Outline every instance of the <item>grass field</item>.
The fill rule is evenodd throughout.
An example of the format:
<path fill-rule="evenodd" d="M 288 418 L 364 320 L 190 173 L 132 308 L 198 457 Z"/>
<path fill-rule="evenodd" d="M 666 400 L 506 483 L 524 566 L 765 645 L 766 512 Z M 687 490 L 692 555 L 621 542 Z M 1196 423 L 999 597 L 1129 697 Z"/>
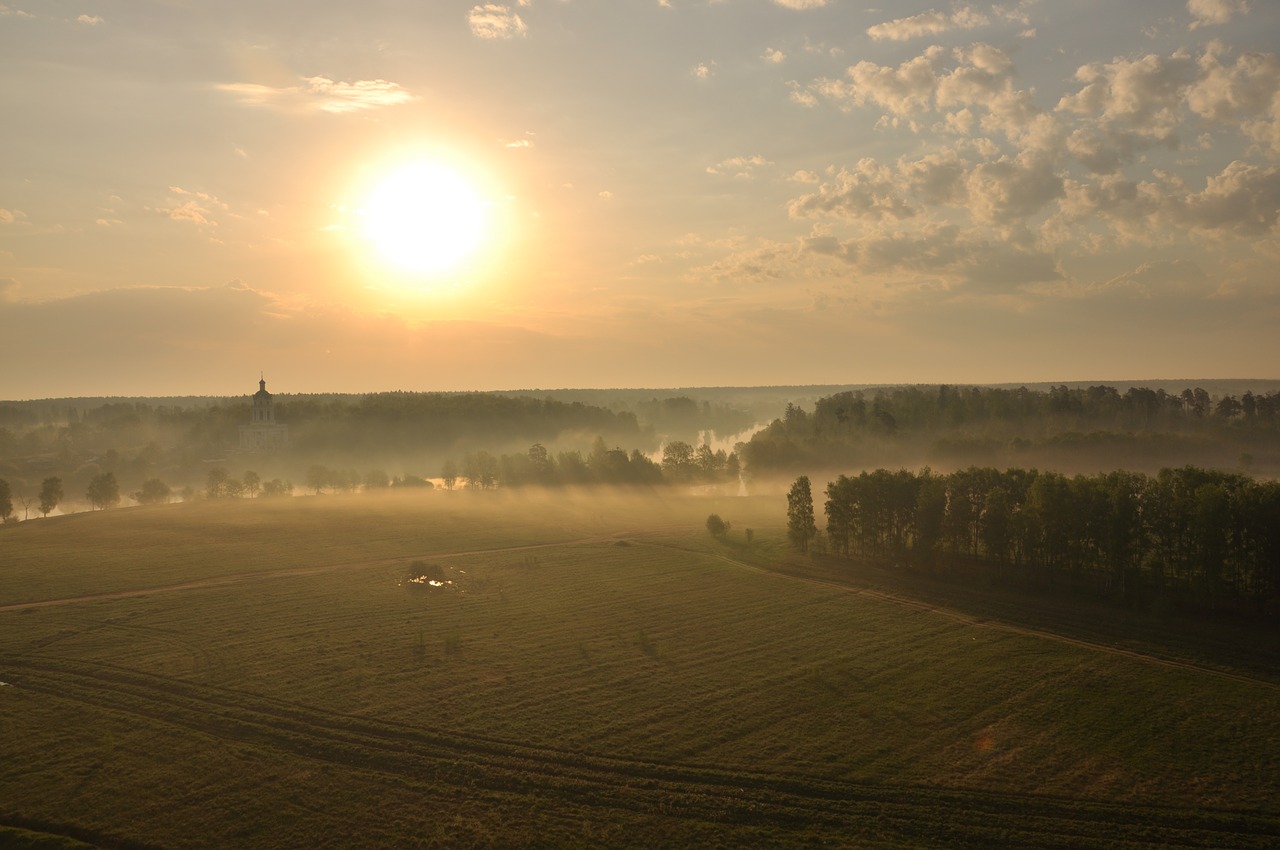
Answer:
<path fill-rule="evenodd" d="M 440 492 L 161 506 L 28 522 L 0 531 L 0 782 L 0 845 L 33 848 L 670 846 L 1023 847 L 1273 847 L 1280 843 L 1280 657 L 1274 634 L 1155 622 L 1137 616 L 970 590 L 842 561 L 800 558 L 784 549 L 782 498 L 539 496 Z M 728 544 L 712 540 L 702 524 L 711 511 L 734 523 Z M 441 586 L 408 581 L 426 573 Z"/>

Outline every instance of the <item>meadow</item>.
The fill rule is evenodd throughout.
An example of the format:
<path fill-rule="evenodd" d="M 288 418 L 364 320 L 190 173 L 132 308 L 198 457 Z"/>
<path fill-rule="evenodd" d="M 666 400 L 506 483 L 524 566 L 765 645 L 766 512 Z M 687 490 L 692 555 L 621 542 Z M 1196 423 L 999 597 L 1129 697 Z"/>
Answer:
<path fill-rule="evenodd" d="M 980 592 L 843 559 L 797 556 L 786 547 L 784 498 L 559 492 L 549 495 L 438 491 L 160 505 L 30 521 L 0 530 L 0 845 L 28 848 L 613 847 L 1274 847 L 1280 840 L 1280 660 L 1274 628 L 1156 621 L 1151 616 Z M 713 511 L 733 524 L 726 542 L 712 539 L 703 523 Z"/>

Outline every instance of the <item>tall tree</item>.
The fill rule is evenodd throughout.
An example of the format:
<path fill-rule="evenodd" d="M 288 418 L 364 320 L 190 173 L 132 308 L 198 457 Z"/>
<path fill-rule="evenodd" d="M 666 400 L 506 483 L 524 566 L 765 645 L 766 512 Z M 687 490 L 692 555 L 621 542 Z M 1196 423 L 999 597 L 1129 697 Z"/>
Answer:
<path fill-rule="evenodd" d="M 252 470 L 248 470 L 243 473 L 242 480 L 244 491 L 252 498 L 256 497 L 261 489 L 261 480 L 259 474 Z"/>
<path fill-rule="evenodd" d="M 7 480 L 0 478 L 0 521 L 7 521 L 13 513 L 12 495 L 11 488 Z"/>
<path fill-rule="evenodd" d="M 441 470 L 441 478 L 445 488 L 449 491 L 453 490 L 457 482 L 458 476 L 458 471 L 456 463 L 452 458 L 445 460 Z"/>
<path fill-rule="evenodd" d="M 134 493 L 132 498 L 140 504 L 148 505 L 153 504 L 167 503 L 172 493 L 171 488 L 158 478 L 152 478 L 144 482 L 140 491 Z"/>
<path fill-rule="evenodd" d="M 794 547 L 805 553 L 817 532 L 815 521 L 810 480 L 807 476 L 799 476 L 793 484 L 788 493 L 788 537 Z"/>
<path fill-rule="evenodd" d="M 109 472 L 101 472 L 90 480 L 86 494 L 88 500 L 95 509 L 106 509 L 118 504 L 120 498 L 118 483 L 113 473 Z"/>
<path fill-rule="evenodd" d="M 49 516 L 50 511 L 58 506 L 59 502 L 63 501 L 63 481 L 57 476 L 45 478 L 40 484 L 40 516 Z"/>

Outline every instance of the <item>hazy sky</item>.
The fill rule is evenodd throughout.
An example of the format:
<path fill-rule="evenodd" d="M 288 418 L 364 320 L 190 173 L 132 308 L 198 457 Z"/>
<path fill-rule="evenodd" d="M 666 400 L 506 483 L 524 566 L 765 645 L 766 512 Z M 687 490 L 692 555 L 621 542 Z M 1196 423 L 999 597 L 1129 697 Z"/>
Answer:
<path fill-rule="evenodd" d="M 1280 377 L 1280 3 L 1269 0 L 1058 0 L 867 5 L 839 0 L 513 0 L 509 3 L 293 0 L 5 0 L 0 10 L 0 335 L 6 355 L 0 397 L 251 393 L 262 370 L 274 392 L 1222 377 Z M 422 207 L 444 218 L 422 244 L 460 243 L 451 222 L 482 213 L 478 250 L 458 265 L 426 273 L 394 267 L 377 248 L 375 187 L 418 163 L 453 174 L 481 205 L 422 188 Z"/>

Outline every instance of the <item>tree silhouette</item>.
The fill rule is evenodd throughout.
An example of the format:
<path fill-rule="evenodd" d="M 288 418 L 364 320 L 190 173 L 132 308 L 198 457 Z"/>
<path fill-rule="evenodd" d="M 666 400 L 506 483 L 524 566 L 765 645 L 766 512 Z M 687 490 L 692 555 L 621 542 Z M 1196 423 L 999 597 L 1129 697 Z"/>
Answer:
<path fill-rule="evenodd" d="M 55 476 L 43 480 L 39 494 L 39 509 L 44 517 L 56 508 L 64 496 L 62 480 Z"/>
<path fill-rule="evenodd" d="M 810 480 L 807 476 L 799 476 L 788 492 L 788 537 L 794 547 L 803 553 L 807 552 L 811 541 L 816 535 L 817 531 L 815 523 Z"/>
<path fill-rule="evenodd" d="M 118 483 L 113 473 L 109 472 L 103 472 L 93 477 L 89 483 L 86 495 L 93 508 L 105 510 L 116 505 L 120 501 Z"/>

